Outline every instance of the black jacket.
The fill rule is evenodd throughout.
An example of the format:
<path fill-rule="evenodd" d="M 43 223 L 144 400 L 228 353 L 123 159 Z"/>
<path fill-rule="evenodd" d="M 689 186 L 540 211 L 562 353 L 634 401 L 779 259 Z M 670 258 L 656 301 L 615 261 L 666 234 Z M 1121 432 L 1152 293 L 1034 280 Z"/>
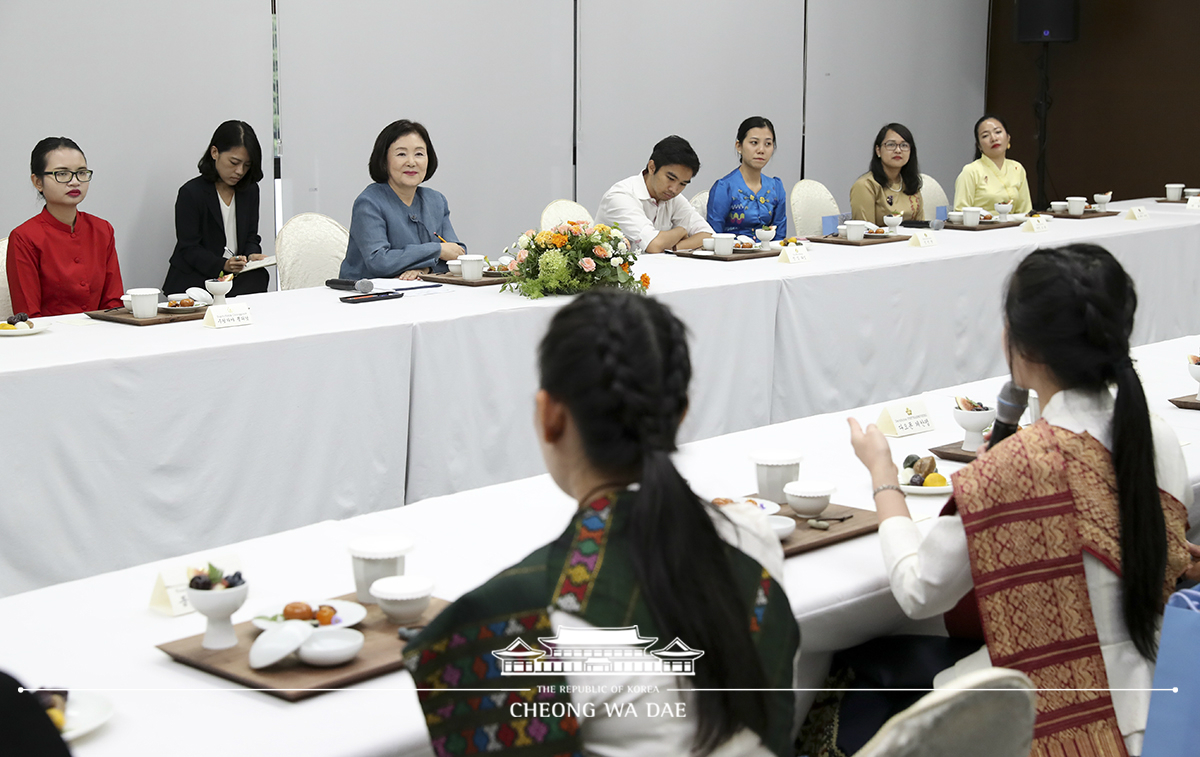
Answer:
<path fill-rule="evenodd" d="M 193 286 L 203 288 L 206 280 L 215 278 L 223 272 L 226 237 L 215 184 L 200 175 L 180 187 L 175 207 L 176 244 L 170 260 L 170 265 L 163 287 L 165 295 L 180 293 Z M 235 193 L 238 255 L 262 254 L 261 239 L 258 233 L 259 213 L 259 187 L 252 182 Z M 267 291 L 270 275 L 265 268 L 237 275 L 230 295 Z"/>

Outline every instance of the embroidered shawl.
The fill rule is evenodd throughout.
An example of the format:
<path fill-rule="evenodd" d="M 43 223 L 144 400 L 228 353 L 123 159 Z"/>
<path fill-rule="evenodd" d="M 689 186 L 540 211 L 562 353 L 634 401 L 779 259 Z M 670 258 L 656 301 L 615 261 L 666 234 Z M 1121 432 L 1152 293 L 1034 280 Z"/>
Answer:
<path fill-rule="evenodd" d="M 953 476 L 954 494 L 949 510 L 956 506 L 966 530 L 976 602 L 993 665 L 1024 671 L 1039 689 L 1033 753 L 1035 757 L 1125 757 L 1126 751 L 1117 723 L 1088 593 L 1083 561 L 1084 550 L 1120 574 L 1119 519 L 1115 473 L 1109 451 L 1091 436 L 1052 426 L 1042 420 L 1002 443 Z M 1164 601 L 1188 562 L 1185 544 L 1186 510 L 1173 496 L 1159 492 L 1168 534 L 1168 565 L 1163 585 Z"/>
<path fill-rule="evenodd" d="M 640 593 L 630 557 L 629 537 L 624 527 L 634 494 L 605 495 L 581 508 L 560 537 L 449 606 L 404 649 L 405 664 L 413 676 L 435 754 L 441 756 L 497 751 L 530 756 L 584 755 L 578 720 L 569 712 L 563 717 L 512 717 L 514 703 L 549 703 L 540 712 L 563 711 L 572 698 L 559 688 L 568 682 L 564 675 L 501 676 L 500 661 L 491 653 L 511 648 L 552 634 L 550 613 L 561 609 L 599 628 L 625 628 L 636 624 L 644 637 L 659 636 L 658 627 Z M 783 690 L 768 696 L 768 733 L 763 735 L 764 744 L 778 755 L 790 754 L 794 701 L 792 691 L 793 657 L 799 645 L 799 631 L 783 588 L 754 560 L 728 544 L 725 549 L 745 604 L 748 622 L 771 687 Z"/>

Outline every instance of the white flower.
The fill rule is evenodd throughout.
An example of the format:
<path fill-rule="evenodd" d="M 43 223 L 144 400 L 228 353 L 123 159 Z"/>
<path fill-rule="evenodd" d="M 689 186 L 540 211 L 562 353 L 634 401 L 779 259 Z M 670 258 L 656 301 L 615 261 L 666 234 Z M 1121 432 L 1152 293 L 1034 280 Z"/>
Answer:
<path fill-rule="evenodd" d="M 614 251 L 612 245 L 606 242 L 601 245 L 602 248 L 611 255 Z"/>
<path fill-rule="evenodd" d="M 522 234 L 517 241 L 519 248 L 524 249 L 528 249 L 530 244 L 530 240 L 528 236 Z"/>
<path fill-rule="evenodd" d="M 610 259 L 610 261 L 613 267 L 618 267 L 623 264 L 624 260 L 620 257 L 614 257 Z"/>
<path fill-rule="evenodd" d="M 611 237 L 618 239 L 623 239 L 624 235 L 619 228 L 611 228 Z"/>
<path fill-rule="evenodd" d="M 629 249 L 627 243 L 624 241 L 620 241 L 616 248 L 618 252 L 625 252 Z"/>
<path fill-rule="evenodd" d="M 597 232 L 592 234 L 589 240 L 591 244 L 596 245 L 600 244 L 601 240 L 601 235 Z"/>

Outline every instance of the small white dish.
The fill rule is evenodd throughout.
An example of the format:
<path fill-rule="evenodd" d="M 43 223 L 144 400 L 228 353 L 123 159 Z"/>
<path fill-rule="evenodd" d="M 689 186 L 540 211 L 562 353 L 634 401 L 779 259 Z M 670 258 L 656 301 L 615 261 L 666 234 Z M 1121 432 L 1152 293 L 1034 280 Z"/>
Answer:
<path fill-rule="evenodd" d="M 460 260 L 456 259 L 447 261 L 448 270 L 450 274 L 461 276 L 462 264 Z"/>
<path fill-rule="evenodd" d="M 792 510 L 801 517 L 814 518 L 820 515 L 829 505 L 831 496 L 836 490 L 836 486 L 826 481 L 813 480 L 809 481 L 793 481 L 786 484 L 784 490 L 787 501 Z"/>
<path fill-rule="evenodd" d="M 321 604 L 333 606 L 336 612 L 333 623 L 328 626 L 319 626 L 315 620 L 309 621 L 295 621 L 309 624 L 318 630 L 324 630 L 342 627 L 348 627 L 358 624 L 366 617 L 367 611 L 362 604 L 346 600 L 334 600 L 330 599 L 317 602 L 308 602 L 315 612 Z M 264 617 L 254 617 L 251 622 L 256 628 L 266 631 L 285 623 L 294 621 L 277 621 Z M 261 612 L 258 616 L 271 616 L 283 614 L 283 606 L 277 606 L 265 612 Z"/>
<path fill-rule="evenodd" d="M 89 691 L 68 691 L 65 715 L 66 729 L 60 734 L 64 741 L 70 742 L 95 730 L 111 719 L 114 709 L 111 701 L 100 693 Z"/>
<path fill-rule="evenodd" d="M 767 243 L 767 250 L 774 252 L 778 252 L 782 251 L 783 247 L 783 243 L 778 241 L 771 241 Z"/>
<path fill-rule="evenodd" d="M 692 251 L 692 256 L 708 257 L 716 255 L 714 251 L 707 249 L 701 249 Z"/>
<path fill-rule="evenodd" d="M 289 620 L 281 623 L 259 635 L 253 643 L 249 652 L 249 666 L 253 669 L 260 669 L 277 663 L 296 651 L 315 634 L 315 630 L 307 621 Z"/>
<path fill-rule="evenodd" d="M 836 235 L 838 238 L 845 239 L 847 238 L 847 227 L 843 224 L 839 224 L 837 227 L 837 231 Z"/>
<path fill-rule="evenodd" d="M 961 225 L 963 221 L 963 213 L 960 211 L 952 211 L 947 213 L 947 222 L 956 225 Z"/>
<path fill-rule="evenodd" d="M 1051 204 L 1051 212 L 1059 213 L 1063 213 L 1067 212 L 1068 208 L 1068 203 L 1064 201 L 1052 201 Z"/>
<path fill-rule="evenodd" d="M 789 537 L 795 531 L 797 524 L 795 520 L 786 516 L 772 515 L 768 517 L 768 521 L 777 537 L 782 541 Z"/>
<path fill-rule="evenodd" d="M 743 244 L 748 243 L 753 245 L 757 244 L 756 240 L 750 236 L 744 234 L 740 234 L 736 236 L 735 241 Z"/>
<path fill-rule="evenodd" d="M 375 597 L 381 609 L 391 622 L 401 626 L 419 619 L 431 601 L 434 585 L 431 579 L 419 576 L 405 575 L 379 579 L 370 588 L 371 595 Z"/>
<path fill-rule="evenodd" d="M 747 497 L 735 501 L 733 504 L 745 503 L 755 507 L 768 516 L 774 515 L 780 512 L 782 508 L 779 504 L 766 499 L 755 497 Z"/>
<path fill-rule="evenodd" d="M 162 302 L 158 304 L 158 312 L 167 314 L 174 313 L 191 313 L 196 312 L 208 307 L 207 303 L 202 303 L 191 306 L 180 306 L 170 307 L 168 302 Z"/>
<path fill-rule="evenodd" d="M 203 302 L 207 304 L 212 304 L 214 300 L 213 296 L 205 289 L 200 287 L 191 287 L 186 290 L 186 296 L 190 297 L 197 302 Z"/>
<path fill-rule="evenodd" d="M 361 650 L 365 641 L 363 633 L 357 630 L 348 628 L 336 628 L 313 634 L 299 646 L 298 655 L 301 661 L 309 665 L 324 667 L 339 665 L 351 661 Z"/>
<path fill-rule="evenodd" d="M 953 489 L 952 485 L 940 486 L 922 486 L 900 485 L 902 492 L 906 494 L 925 495 L 944 495 L 952 493 Z"/>
<path fill-rule="evenodd" d="M 1186 199 L 1197 196 L 1200 196 L 1200 188 L 1185 188 L 1183 191 L 1183 199 Z"/>
<path fill-rule="evenodd" d="M 715 240 L 712 236 L 702 239 L 702 250 L 711 252 L 715 250 Z"/>
<path fill-rule="evenodd" d="M 34 323 L 36 324 L 29 328 L 8 329 L 0 330 L 0 336 L 26 336 L 44 332 L 50 328 L 50 323 Z"/>

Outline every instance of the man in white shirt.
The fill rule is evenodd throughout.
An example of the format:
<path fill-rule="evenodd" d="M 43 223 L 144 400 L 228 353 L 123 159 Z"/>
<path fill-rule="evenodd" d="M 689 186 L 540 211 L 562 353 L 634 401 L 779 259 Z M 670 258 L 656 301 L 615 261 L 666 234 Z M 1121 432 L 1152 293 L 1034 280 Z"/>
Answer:
<path fill-rule="evenodd" d="M 646 168 L 639 174 L 614 184 L 603 196 L 595 217 L 596 224 L 618 225 L 635 248 L 647 253 L 700 248 L 704 238 L 712 235 L 713 229 L 681 194 L 701 167 L 698 158 L 688 141 L 672 134 L 656 144 Z"/>

